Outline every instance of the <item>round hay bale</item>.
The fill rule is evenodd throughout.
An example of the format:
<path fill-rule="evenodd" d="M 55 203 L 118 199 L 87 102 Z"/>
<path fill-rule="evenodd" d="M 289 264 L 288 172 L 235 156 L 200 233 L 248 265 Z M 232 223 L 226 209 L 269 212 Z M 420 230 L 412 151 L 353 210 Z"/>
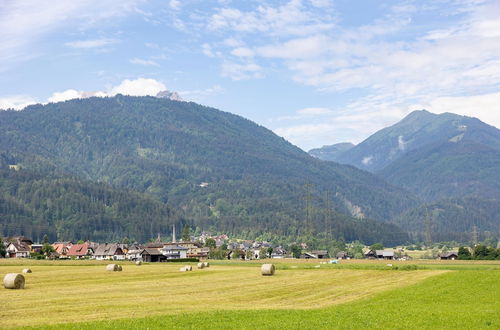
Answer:
<path fill-rule="evenodd" d="M 142 261 L 139 260 L 134 263 L 138 266 L 142 265 Z"/>
<path fill-rule="evenodd" d="M 265 276 L 271 276 L 275 274 L 275 266 L 272 264 L 263 264 L 261 268 L 261 274 Z"/>
<path fill-rule="evenodd" d="M 118 269 L 118 271 L 122 271 L 122 266 L 121 265 L 117 265 Z"/>
<path fill-rule="evenodd" d="M 204 263 L 204 267 L 208 268 L 210 266 L 208 262 L 204 262 L 203 265 Z"/>
<path fill-rule="evenodd" d="M 201 262 L 197 264 L 197 268 L 199 269 L 203 269 L 205 266 L 203 262 Z"/>
<path fill-rule="evenodd" d="M 187 265 L 186 267 L 185 265 L 186 271 L 192 271 L 192 266 L 191 265 Z"/>
<path fill-rule="evenodd" d="M 23 275 L 21 274 L 14 273 L 10 273 L 5 275 L 4 280 L 4 287 L 7 289 L 24 289 L 25 285 L 25 279 Z"/>
<path fill-rule="evenodd" d="M 109 264 L 106 266 L 106 270 L 109 271 L 114 271 L 112 272 L 118 271 L 118 265 L 116 264 Z"/>
<path fill-rule="evenodd" d="M 28 268 L 24 269 L 23 268 L 22 273 L 32 273 L 32 270 Z"/>

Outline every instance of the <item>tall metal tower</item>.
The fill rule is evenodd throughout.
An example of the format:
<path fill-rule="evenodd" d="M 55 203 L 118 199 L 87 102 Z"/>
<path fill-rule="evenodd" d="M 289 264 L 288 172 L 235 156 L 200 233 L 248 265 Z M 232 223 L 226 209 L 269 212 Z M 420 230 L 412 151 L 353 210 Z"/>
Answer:
<path fill-rule="evenodd" d="M 305 210 L 304 208 L 306 221 L 305 228 L 305 233 L 309 235 L 312 234 L 313 230 L 312 231 L 313 227 L 312 221 L 313 217 L 312 194 L 313 185 L 309 183 L 304 185 L 304 190 Z"/>
<path fill-rule="evenodd" d="M 472 242 L 474 246 L 478 244 L 479 238 L 478 229 L 476 225 L 474 223 L 472 230 L 471 236 Z"/>
<path fill-rule="evenodd" d="M 430 246 L 432 243 L 432 227 L 431 218 L 429 214 L 428 208 L 426 205 L 425 210 L 426 210 L 425 213 L 426 213 L 424 222 L 425 228 L 425 242 L 427 246 Z"/>

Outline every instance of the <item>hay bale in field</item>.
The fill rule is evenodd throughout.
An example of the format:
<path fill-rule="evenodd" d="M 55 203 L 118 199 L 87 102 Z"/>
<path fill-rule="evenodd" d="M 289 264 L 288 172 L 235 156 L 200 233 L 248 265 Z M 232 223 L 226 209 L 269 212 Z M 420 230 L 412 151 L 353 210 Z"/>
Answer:
<path fill-rule="evenodd" d="M 25 279 L 23 275 L 22 274 L 14 273 L 9 273 L 5 275 L 4 280 L 4 287 L 7 289 L 24 289 L 25 285 Z"/>
<path fill-rule="evenodd" d="M 208 268 L 210 266 L 208 262 L 203 262 L 204 266 L 204 267 Z"/>
<path fill-rule="evenodd" d="M 139 260 L 134 263 L 138 266 L 142 265 L 142 261 Z"/>
<path fill-rule="evenodd" d="M 275 274 L 275 266 L 272 264 L 263 264 L 261 268 L 261 274 L 265 276 L 271 276 Z"/>
<path fill-rule="evenodd" d="M 28 268 L 26 268 L 22 270 L 22 273 L 32 273 L 32 270 Z"/>
<path fill-rule="evenodd" d="M 191 265 L 187 265 L 186 267 L 185 265 L 186 271 L 192 271 L 192 266 Z"/>
<path fill-rule="evenodd" d="M 109 264 L 106 266 L 106 270 L 109 271 L 111 271 L 116 272 L 114 271 L 119 271 L 119 266 L 116 264 Z"/>
<path fill-rule="evenodd" d="M 205 266 L 203 262 L 201 262 L 197 264 L 197 268 L 199 269 L 203 269 Z"/>

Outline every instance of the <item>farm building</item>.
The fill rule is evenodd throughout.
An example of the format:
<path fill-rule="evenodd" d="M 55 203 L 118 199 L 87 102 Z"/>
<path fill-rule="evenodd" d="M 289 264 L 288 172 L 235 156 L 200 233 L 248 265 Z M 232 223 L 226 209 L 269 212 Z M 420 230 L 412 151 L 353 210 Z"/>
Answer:
<path fill-rule="evenodd" d="M 167 260 L 167 257 L 156 248 L 147 248 L 149 247 L 145 248 L 141 251 L 140 256 L 141 260 L 145 262 L 163 262 Z"/>
<path fill-rule="evenodd" d="M 365 253 L 365 258 L 372 259 L 381 259 L 390 260 L 394 259 L 394 251 L 386 250 L 370 250 Z"/>
<path fill-rule="evenodd" d="M 336 254 L 336 258 L 339 259 L 351 259 L 352 257 L 353 256 L 349 254 L 349 253 L 345 251 L 341 251 Z"/>
<path fill-rule="evenodd" d="M 287 251 L 280 247 L 276 247 L 278 248 L 274 248 L 272 253 L 271 254 L 271 258 L 276 259 L 281 259 L 286 257 L 287 253 Z"/>
<path fill-rule="evenodd" d="M 441 260 L 456 260 L 458 257 L 458 253 L 456 252 L 450 252 L 443 254 L 439 256 Z"/>
<path fill-rule="evenodd" d="M 300 258 L 305 259 L 324 259 L 328 258 L 328 252 L 325 250 L 316 250 L 318 251 L 305 252 L 302 254 Z"/>
<path fill-rule="evenodd" d="M 376 250 L 378 260 L 379 259 L 393 260 L 394 258 L 394 251 L 384 250 Z"/>

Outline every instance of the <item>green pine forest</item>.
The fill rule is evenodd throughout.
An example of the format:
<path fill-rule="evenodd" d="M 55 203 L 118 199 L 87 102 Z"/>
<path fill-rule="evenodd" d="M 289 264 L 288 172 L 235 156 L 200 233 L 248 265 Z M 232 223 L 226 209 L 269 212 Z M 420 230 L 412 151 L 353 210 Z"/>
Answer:
<path fill-rule="evenodd" d="M 374 175 L 349 166 L 317 160 L 263 127 L 241 117 L 196 104 L 149 97 L 128 97 L 120 95 L 112 98 L 95 98 L 32 106 L 22 111 L 0 111 L 1 171 L 1 230 L 4 235 L 23 234 L 36 238 L 48 232 L 52 239 L 63 240 L 91 239 L 101 241 L 118 239 L 122 237 L 145 242 L 158 234 L 169 235 L 173 224 L 228 234 L 245 238 L 262 237 L 279 241 L 287 238 L 360 240 L 368 244 L 379 242 L 390 245 L 409 241 L 406 232 L 388 221 L 405 210 L 418 205 L 418 200 L 408 191 L 391 185 Z"/>

